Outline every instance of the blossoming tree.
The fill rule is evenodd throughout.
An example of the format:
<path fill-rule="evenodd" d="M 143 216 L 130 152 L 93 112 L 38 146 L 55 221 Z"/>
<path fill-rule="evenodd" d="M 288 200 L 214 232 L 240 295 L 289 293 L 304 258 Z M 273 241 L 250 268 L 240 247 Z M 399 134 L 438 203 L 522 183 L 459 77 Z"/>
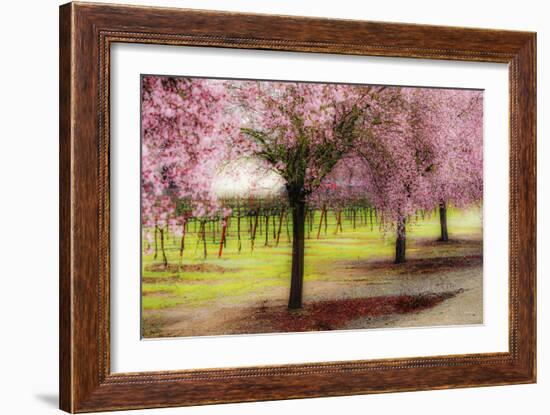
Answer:
<path fill-rule="evenodd" d="M 165 229 L 172 228 L 181 235 L 180 258 L 183 253 L 186 221 L 191 217 L 198 219 L 206 257 L 205 222 L 214 217 L 222 218 L 222 235 L 218 255 L 222 255 L 225 230 L 232 209 L 223 206 L 212 186 L 221 167 L 240 159 L 252 159 L 259 171 L 274 171 L 285 184 L 287 202 L 278 214 L 278 227 L 271 225 L 278 244 L 285 207 L 290 207 L 292 218 L 292 264 L 290 282 L 289 308 L 300 308 L 302 304 L 306 212 L 308 208 L 320 208 L 325 221 L 328 206 L 336 211 L 349 204 L 366 203 L 378 213 L 382 222 L 396 231 L 395 262 L 404 262 L 406 258 L 406 226 L 419 210 L 441 209 L 442 241 L 447 239 L 446 203 L 463 206 L 480 199 L 482 194 L 482 96 L 480 92 L 396 87 L 279 82 L 217 80 L 146 76 L 142 80 L 142 219 L 148 241 L 155 242 L 159 236 L 163 264 L 168 265 L 164 247 Z M 266 239 L 270 212 L 265 221 Z M 240 204 L 237 222 L 240 226 Z"/>
<path fill-rule="evenodd" d="M 253 154 L 274 170 L 284 179 L 293 220 L 292 264 L 289 308 L 300 308 L 302 304 L 302 293 L 304 266 L 304 228 L 307 198 L 316 190 L 338 162 L 355 148 L 358 136 L 371 124 L 376 124 L 376 118 L 372 115 L 374 107 L 378 107 L 379 96 L 385 95 L 383 87 L 301 83 L 277 82 L 252 82 L 241 89 L 239 96 L 243 111 L 249 115 L 242 133 L 254 143 Z"/>
<path fill-rule="evenodd" d="M 428 103 L 424 115 L 424 133 L 432 136 L 434 151 L 433 162 L 436 173 L 432 177 L 432 191 L 439 209 L 441 234 L 440 241 L 445 242 L 449 240 L 447 221 L 447 207 L 449 203 L 458 207 L 464 207 L 480 201 L 483 195 L 483 96 L 481 91 L 469 90 L 438 90 L 432 95 L 432 99 Z"/>
<path fill-rule="evenodd" d="M 154 228 L 160 235 L 161 249 L 164 243 L 164 229 L 168 224 L 176 225 L 178 221 L 169 220 L 176 213 L 180 214 L 179 222 L 184 228 L 187 215 L 202 218 L 212 217 L 220 208 L 217 198 L 210 187 L 218 165 L 225 159 L 227 150 L 227 137 L 233 135 L 233 121 L 225 109 L 228 96 L 225 81 L 154 76 L 145 76 L 142 81 L 142 224 L 149 229 Z M 188 209 L 176 209 L 177 204 L 183 200 L 188 201 Z M 163 249 L 163 264 L 168 263 Z M 147 233 L 146 238 L 152 239 L 151 233 Z"/>

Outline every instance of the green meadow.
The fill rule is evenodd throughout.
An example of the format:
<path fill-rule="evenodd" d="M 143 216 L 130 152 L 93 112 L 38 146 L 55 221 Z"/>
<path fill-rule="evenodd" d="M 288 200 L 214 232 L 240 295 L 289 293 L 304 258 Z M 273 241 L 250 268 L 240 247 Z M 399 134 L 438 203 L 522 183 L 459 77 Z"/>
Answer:
<path fill-rule="evenodd" d="M 253 251 L 244 218 L 241 224 L 241 247 L 240 252 L 237 236 L 237 222 L 234 218 L 227 227 L 226 242 L 220 257 L 220 233 L 214 223 L 206 229 L 207 254 L 204 258 L 204 246 L 194 225 L 190 224 L 186 235 L 184 252 L 180 260 L 180 237 L 172 234 L 165 235 L 165 250 L 169 265 L 165 268 L 162 263 L 162 255 L 158 246 L 156 258 L 154 253 L 146 256 L 144 241 L 142 261 L 142 308 L 145 313 L 177 307 L 200 309 L 220 300 L 237 304 L 246 303 L 258 298 L 268 298 L 272 290 L 288 289 L 290 283 L 291 243 L 285 223 L 277 245 L 271 222 L 278 224 L 276 218 L 269 223 L 267 243 L 264 222 L 262 231 L 256 235 Z M 336 232 L 336 215 L 329 211 L 327 226 L 319 226 L 321 211 L 316 211 L 311 224 L 307 224 L 304 284 L 314 281 L 337 281 L 346 276 L 334 270 L 340 269 L 339 264 L 361 261 L 392 264 L 395 248 L 395 231 L 391 228 L 385 229 L 379 223 L 355 219 L 355 229 L 351 218 L 345 217 L 342 224 L 342 231 Z M 439 216 L 433 212 L 429 217 L 412 218 L 407 227 L 407 258 L 451 257 L 468 254 L 467 248 L 458 250 L 456 244 L 440 244 L 435 247 L 426 241 L 436 241 L 440 234 Z M 448 222 L 450 238 L 456 240 L 482 240 L 482 220 L 480 207 L 466 210 L 448 208 Z"/>

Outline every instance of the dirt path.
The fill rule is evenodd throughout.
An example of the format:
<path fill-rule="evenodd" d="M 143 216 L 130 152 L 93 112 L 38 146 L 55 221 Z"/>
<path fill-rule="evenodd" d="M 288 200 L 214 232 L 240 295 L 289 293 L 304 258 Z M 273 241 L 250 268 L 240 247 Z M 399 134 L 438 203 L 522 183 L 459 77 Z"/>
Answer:
<path fill-rule="evenodd" d="M 237 298 L 221 298 L 204 306 L 192 308 L 181 306 L 144 313 L 145 324 L 150 330 L 148 337 L 166 337 L 271 332 L 281 331 L 281 320 L 287 320 L 291 323 L 309 316 L 321 303 L 339 301 L 349 306 L 351 300 L 365 301 L 363 305 L 354 303 L 354 310 L 363 310 L 361 315 L 354 315 L 351 311 L 348 319 L 337 325 L 328 325 L 320 321 L 312 321 L 309 330 L 359 329 L 389 327 L 415 327 L 437 325 L 482 324 L 482 257 L 473 255 L 450 258 L 412 259 L 402 265 L 374 262 L 358 261 L 337 263 L 328 272 L 334 277 L 318 280 L 306 280 L 304 284 L 304 311 L 290 313 L 286 308 L 288 288 L 272 287 L 264 291 L 260 290 L 253 296 Z M 383 315 L 368 308 L 393 302 L 395 306 L 383 308 L 389 313 Z M 407 303 L 412 301 L 422 305 L 428 297 L 432 302 L 429 306 L 401 307 L 399 301 Z M 303 325 L 291 325 L 288 327 L 302 327 Z"/>
<path fill-rule="evenodd" d="M 482 301 L 483 291 L 482 270 L 480 266 L 466 270 L 456 271 L 439 277 L 440 281 L 434 287 L 436 292 L 445 288 L 463 290 L 456 295 L 431 308 L 408 314 L 394 314 L 373 318 L 360 318 L 350 322 L 343 328 L 350 329 L 393 327 L 412 327 L 475 324 L 483 324 L 483 310 Z"/>

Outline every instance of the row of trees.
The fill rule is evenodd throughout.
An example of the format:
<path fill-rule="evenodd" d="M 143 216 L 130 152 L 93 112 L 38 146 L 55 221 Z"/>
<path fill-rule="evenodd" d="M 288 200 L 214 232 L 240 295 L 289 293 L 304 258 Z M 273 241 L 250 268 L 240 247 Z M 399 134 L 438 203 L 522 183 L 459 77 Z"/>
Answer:
<path fill-rule="evenodd" d="M 366 200 L 396 233 L 396 263 L 406 260 L 406 221 L 418 211 L 440 209 L 443 242 L 447 240 L 446 211 L 448 204 L 463 206 L 480 201 L 483 192 L 482 161 L 483 102 L 481 91 L 421 88 L 252 81 L 235 81 L 145 76 L 142 82 L 142 218 L 145 229 L 162 229 L 168 221 L 183 223 L 190 218 L 230 217 L 233 210 L 222 204 L 212 185 L 220 171 L 244 159 L 254 161 L 259 175 L 274 171 L 284 184 L 288 206 L 292 216 L 292 266 L 289 308 L 301 308 L 304 262 L 305 217 L 308 207 L 331 208 L 358 197 Z"/>
<path fill-rule="evenodd" d="M 169 264 L 167 250 L 179 251 L 179 264 L 182 264 L 185 253 L 194 248 L 193 253 L 186 256 L 197 255 L 197 250 L 205 259 L 214 254 L 221 258 L 229 240 L 232 242 L 238 253 L 245 252 L 253 252 L 257 246 L 276 247 L 281 243 L 288 243 L 292 242 L 291 227 L 291 220 L 286 200 L 272 199 L 264 200 L 239 199 L 235 200 L 224 200 L 224 205 L 231 205 L 232 215 L 225 217 L 201 218 L 189 217 L 183 222 L 178 223 L 176 219 L 169 219 L 163 228 L 156 226 L 153 231 L 146 234 L 151 238 L 143 242 L 145 255 L 153 255 L 155 259 L 161 261 L 166 268 Z M 383 218 L 372 207 L 359 203 L 331 208 L 325 207 L 318 209 L 313 206 L 308 206 L 305 217 L 305 231 L 306 239 L 320 239 L 351 230 L 372 231 L 379 232 L 384 226 Z M 216 251 L 211 253 L 212 245 L 216 247 Z M 425 212 L 418 212 L 416 216 L 422 216 Z"/>
<path fill-rule="evenodd" d="M 208 257 L 207 245 L 211 243 L 220 245 L 216 256 L 221 257 L 229 239 L 237 241 L 237 252 L 242 253 L 245 244 L 248 244 L 249 252 L 253 252 L 258 243 L 264 246 L 278 246 L 281 240 L 292 241 L 290 230 L 291 222 L 286 195 L 283 197 L 275 197 L 223 199 L 221 203 L 230 209 L 231 215 L 198 218 L 179 214 L 178 210 L 186 208 L 181 204 L 176 208 L 176 212 L 164 223 L 164 227 L 156 225 L 152 232 L 148 232 L 144 247 L 146 255 L 154 254 L 154 259 L 161 259 L 165 267 L 169 266 L 165 248 L 166 242 L 171 236 L 172 245 L 176 245 L 175 237 L 179 246 L 179 264 L 183 262 L 184 252 L 191 236 L 196 238 L 195 254 L 201 244 L 204 259 Z M 308 203 L 305 216 L 306 239 L 321 239 L 321 236 L 334 235 L 349 230 L 365 228 L 378 233 L 387 226 L 383 218 L 370 204 L 367 199 L 347 199 L 338 204 L 316 206 L 314 203 Z M 427 213 L 430 217 L 432 212 L 417 211 L 413 220 L 423 219 Z M 179 222 L 177 218 L 185 218 Z"/>

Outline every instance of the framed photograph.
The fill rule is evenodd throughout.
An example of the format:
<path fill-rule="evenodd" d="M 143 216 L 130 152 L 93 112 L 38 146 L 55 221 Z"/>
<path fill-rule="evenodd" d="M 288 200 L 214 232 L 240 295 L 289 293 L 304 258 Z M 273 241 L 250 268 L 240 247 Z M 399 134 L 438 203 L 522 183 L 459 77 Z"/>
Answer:
<path fill-rule="evenodd" d="M 527 383 L 536 382 L 536 161 L 536 34 L 524 32 L 82 3 L 70 3 L 60 7 L 60 407 L 68 413 Z"/>

